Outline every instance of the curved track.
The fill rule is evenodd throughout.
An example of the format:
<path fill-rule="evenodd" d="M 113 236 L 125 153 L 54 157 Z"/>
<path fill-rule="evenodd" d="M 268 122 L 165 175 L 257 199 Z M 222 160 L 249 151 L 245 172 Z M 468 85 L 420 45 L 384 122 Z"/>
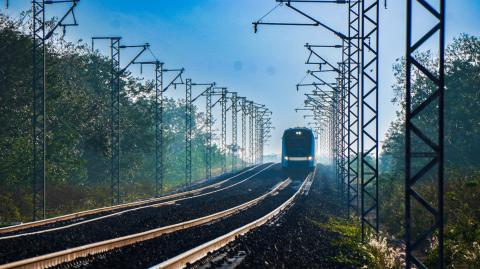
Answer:
<path fill-rule="evenodd" d="M 93 219 L 97 219 L 115 215 L 128 210 L 133 210 L 150 206 L 153 206 L 170 201 L 176 198 L 193 197 L 201 193 L 210 189 L 219 187 L 238 177 L 246 176 L 262 166 L 260 165 L 256 165 L 239 172 L 232 176 L 226 175 L 228 177 L 224 179 L 225 175 L 218 177 L 219 182 L 207 185 L 201 183 L 197 185 L 198 188 L 188 191 L 170 194 L 156 198 L 133 202 L 119 205 L 100 208 L 74 213 L 38 221 L 0 228 L 0 240 L 13 237 L 39 233 L 43 231 L 47 231 L 64 226 L 67 226 L 81 222 L 85 222 Z"/>
<path fill-rule="evenodd" d="M 313 178 L 312 174 L 309 174 L 295 193 L 287 200 L 279 206 L 267 214 L 253 221 L 230 232 L 214 239 L 165 261 L 152 267 L 156 269 L 161 268 L 182 268 L 199 260 L 211 253 L 223 247 L 240 236 L 259 226 L 263 225 L 278 215 L 292 205 L 294 201 L 305 189 L 305 187 L 310 185 Z"/>
<path fill-rule="evenodd" d="M 59 265 L 55 268 L 116 268 L 120 267 L 137 268 L 147 268 L 152 266 L 172 268 L 177 268 L 201 258 L 205 254 L 222 246 L 237 236 L 246 232 L 251 229 L 267 222 L 288 208 L 304 190 L 308 188 L 310 176 L 305 180 L 293 180 L 288 186 L 279 189 L 273 194 L 262 200 L 262 201 L 235 214 L 217 220 L 204 225 L 195 226 L 124 247 L 115 249 L 111 251 L 80 259 L 64 264 Z M 284 176 L 282 172 L 276 171 Z"/>
<path fill-rule="evenodd" d="M 161 207 L 153 206 L 139 210 L 127 212 L 97 221 L 71 227 L 57 231 L 29 235 L 0 241 L 0 250 L 2 263 L 28 259 L 40 255 L 45 255 L 67 249 L 76 248 L 118 238 L 142 233 L 183 222 L 237 206 L 263 194 L 274 185 L 280 181 L 280 175 L 271 178 L 271 164 L 246 178 L 238 181 L 223 188 L 187 198 L 177 199 L 175 203 L 170 203 Z M 1 268 L 11 268 L 9 264 L 0 267 Z M 248 180 L 254 178 L 256 180 Z"/>

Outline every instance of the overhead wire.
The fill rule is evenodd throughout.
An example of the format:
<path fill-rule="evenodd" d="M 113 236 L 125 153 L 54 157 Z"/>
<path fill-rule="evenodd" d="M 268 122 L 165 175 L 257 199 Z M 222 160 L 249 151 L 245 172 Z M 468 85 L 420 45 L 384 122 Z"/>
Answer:
<path fill-rule="evenodd" d="M 269 11 L 263 16 L 257 21 L 259 22 L 263 22 L 261 21 L 276 9 L 280 6 L 284 5 L 283 4 L 283 2 L 281 2 L 278 4 Z"/>

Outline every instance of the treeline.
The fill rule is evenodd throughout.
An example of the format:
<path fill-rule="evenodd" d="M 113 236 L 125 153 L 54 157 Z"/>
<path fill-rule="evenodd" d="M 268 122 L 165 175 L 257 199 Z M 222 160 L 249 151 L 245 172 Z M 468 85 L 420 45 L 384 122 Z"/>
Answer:
<path fill-rule="evenodd" d="M 445 207 L 446 226 L 445 230 L 446 262 L 449 268 L 480 268 L 480 115 L 478 111 L 480 107 L 480 38 L 475 36 L 461 35 L 446 48 L 446 59 L 445 80 L 446 84 L 445 99 Z M 381 157 L 380 196 L 381 220 L 382 228 L 398 238 L 404 238 L 404 209 L 405 129 L 405 60 L 401 58 L 393 68 L 397 80 L 393 88 L 396 94 L 394 101 L 400 108 L 397 120 L 392 123 L 386 138 Z M 434 91 L 434 85 L 422 74 L 415 69 L 412 74 L 415 78 L 412 83 L 413 95 L 412 104 L 418 105 L 426 96 Z M 436 124 L 435 107 L 433 107 L 417 117 L 415 124 L 422 130 L 427 130 L 427 134 L 433 141 L 437 141 L 435 136 L 438 130 Z M 436 206 L 436 188 L 433 180 L 436 176 L 431 173 L 426 175 L 424 180 L 418 183 L 417 189 L 432 205 Z M 423 231 L 434 222 L 429 213 L 414 203 L 413 207 L 414 227 L 422 227 Z M 418 60 L 427 66 L 431 71 L 439 69 L 435 60 L 437 56 L 428 51 L 415 56 Z M 426 254 L 428 266 L 434 269 L 436 258 L 434 250 Z M 413 136 L 412 140 L 416 151 L 428 150 L 422 147 L 418 137 Z M 423 162 L 417 160 L 413 165 L 412 171 L 416 171 L 430 159 Z M 423 247 L 434 249 L 439 245 L 433 239 L 431 245 Z M 415 236 L 420 233 L 420 228 L 414 231 Z"/>
<path fill-rule="evenodd" d="M 48 44 L 46 74 L 46 113 L 47 117 L 46 140 L 46 204 L 48 217 L 75 211 L 109 205 L 110 200 L 110 62 L 108 58 L 93 52 L 83 42 L 71 43 L 56 38 Z M 0 224 L 21 221 L 30 221 L 32 214 L 32 125 L 31 57 L 32 41 L 28 33 L 29 21 L 15 20 L 0 14 L 0 204 Z M 121 78 L 122 89 L 121 96 L 121 190 L 124 202 L 154 196 L 155 160 L 154 85 L 128 73 Z M 165 191 L 184 183 L 185 155 L 184 137 L 185 131 L 185 116 L 184 100 L 166 99 L 164 110 Z M 194 107 L 194 123 L 192 147 L 192 172 L 195 180 L 204 178 L 205 137 L 203 115 Z M 212 157 L 212 171 L 218 175 L 222 156 L 218 148 L 214 146 Z"/>

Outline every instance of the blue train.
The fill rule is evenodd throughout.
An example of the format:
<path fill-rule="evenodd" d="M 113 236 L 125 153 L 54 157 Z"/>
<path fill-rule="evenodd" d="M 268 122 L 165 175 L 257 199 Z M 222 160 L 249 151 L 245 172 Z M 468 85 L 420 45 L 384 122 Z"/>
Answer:
<path fill-rule="evenodd" d="M 282 139 L 282 167 L 286 170 L 313 170 L 315 166 L 315 138 L 312 130 L 308 128 L 292 128 L 285 130 Z"/>

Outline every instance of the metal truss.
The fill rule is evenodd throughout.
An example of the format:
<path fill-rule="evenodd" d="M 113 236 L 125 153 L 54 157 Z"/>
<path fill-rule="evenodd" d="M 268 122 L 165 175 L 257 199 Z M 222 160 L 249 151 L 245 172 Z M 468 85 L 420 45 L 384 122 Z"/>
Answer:
<path fill-rule="evenodd" d="M 379 230 L 378 187 L 378 75 L 378 51 L 379 45 L 378 41 L 379 13 L 379 0 L 363 0 L 361 3 L 362 14 L 361 19 L 361 61 L 362 65 L 361 72 L 361 113 L 360 117 L 361 135 L 360 141 L 361 145 L 360 178 L 361 176 L 361 213 L 362 235 L 362 241 L 365 241 L 367 229 L 371 228 L 377 234 Z"/>
<path fill-rule="evenodd" d="M 189 149 L 186 154 L 188 155 L 187 160 L 189 159 L 189 163 L 187 162 L 187 167 L 185 168 L 190 170 L 190 177 L 188 183 L 191 187 L 191 137 L 193 125 L 192 122 L 193 114 L 192 116 L 193 104 L 200 96 L 205 96 L 206 102 L 205 126 L 206 130 L 205 145 L 205 176 L 206 180 L 211 180 L 211 171 L 212 131 L 212 93 L 212 89 L 215 85 L 215 83 L 193 83 L 192 84 L 190 80 L 190 86 L 188 90 L 190 91 L 189 105 L 188 106 L 190 109 L 189 113 L 190 115 L 190 124 L 187 124 L 188 129 L 186 132 L 189 137 L 189 141 L 186 148 Z M 192 86 L 207 86 L 206 89 L 193 99 L 191 98 Z"/>
<path fill-rule="evenodd" d="M 111 68 L 112 72 L 111 77 L 111 150 L 111 204 L 115 205 L 120 203 L 120 47 L 120 38 L 111 38 Z"/>
<path fill-rule="evenodd" d="M 342 193 L 344 200 L 348 203 L 348 197 L 349 187 L 347 173 L 347 162 L 346 157 L 347 143 L 347 124 L 346 101 L 347 91 L 345 88 L 345 67 L 343 64 L 344 61 L 342 53 L 342 62 L 340 65 L 341 74 L 337 79 L 338 97 L 339 106 L 338 107 L 338 126 L 337 124 L 338 132 L 338 149 L 339 167 L 338 172 L 342 187 Z M 347 209 L 348 205 L 346 203 Z"/>
<path fill-rule="evenodd" d="M 259 163 L 261 164 L 265 161 L 263 160 L 264 152 L 264 147 L 265 145 L 268 141 L 270 133 L 270 130 L 273 129 L 270 116 L 272 113 L 271 111 L 267 109 L 262 107 L 263 109 L 260 120 L 259 133 Z"/>
<path fill-rule="evenodd" d="M 191 79 L 186 79 L 185 84 L 186 88 L 185 105 L 185 151 L 186 149 L 185 156 L 185 187 L 191 186 L 192 178 L 192 134 L 193 122 L 192 115 L 193 111 L 192 98 L 192 83 Z"/>
<path fill-rule="evenodd" d="M 45 127 L 46 123 L 45 110 L 45 71 L 45 23 L 44 19 L 45 15 L 45 10 L 44 1 L 34 1 L 33 4 L 33 64 L 33 75 L 32 79 L 33 91 L 33 115 L 32 119 L 33 129 L 33 134 L 32 138 L 33 146 L 33 220 L 44 219 L 46 214 L 46 195 L 45 191 L 46 185 L 45 165 L 46 161 L 45 144 Z"/>
<path fill-rule="evenodd" d="M 348 210 L 353 209 L 358 213 L 358 164 L 359 160 L 358 153 L 360 148 L 361 154 L 360 169 L 362 184 L 361 204 L 362 234 L 365 235 L 365 225 L 371 226 L 378 232 L 378 123 L 377 119 L 378 107 L 377 102 L 378 74 L 377 70 L 378 62 L 378 0 L 367 0 L 365 1 L 348 1 L 349 16 L 348 21 L 348 37 L 337 31 L 295 7 L 291 3 L 304 1 L 279 1 L 292 10 L 311 20 L 312 24 L 278 23 L 266 23 L 260 20 L 253 24 L 256 29 L 260 24 L 275 25 L 291 25 L 320 26 L 330 31 L 342 39 L 342 60 L 338 68 L 340 75 L 337 81 L 337 91 L 334 95 L 336 116 L 334 120 L 334 138 L 336 161 L 337 181 L 343 197 L 347 196 Z M 307 64 L 319 64 L 321 69 L 321 65 L 326 63 L 324 59 L 310 49 L 310 54 Z M 316 55 L 320 60 L 319 62 L 311 62 L 312 53 Z M 323 3 L 323 1 L 307 1 L 311 3 Z M 311 72 L 311 74 L 325 84 L 325 82 Z M 360 96 L 359 85 L 362 91 Z M 358 66 L 362 64 L 361 70 Z M 358 138 L 361 132 L 361 139 Z"/>
<path fill-rule="evenodd" d="M 312 111 L 314 115 L 304 115 L 304 118 L 311 117 L 313 118 L 314 122 L 310 122 L 309 125 L 317 129 L 324 130 L 326 127 L 329 131 L 323 136 L 321 136 L 322 142 L 324 141 L 324 150 L 329 153 L 330 160 L 334 161 L 333 149 L 335 146 L 332 139 L 335 129 L 328 129 L 328 128 L 333 127 L 331 123 L 336 117 L 336 104 L 334 98 L 338 92 L 334 88 L 329 91 L 323 90 L 316 82 L 309 84 L 297 84 L 297 90 L 301 87 L 309 87 L 313 86 L 315 88 L 309 93 L 305 93 L 306 98 L 304 108 L 295 109 L 296 113 L 301 110 Z M 341 186 L 339 181 L 339 189 Z M 333 166 L 336 163 L 332 163 Z"/>
<path fill-rule="evenodd" d="M 258 156 L 259 146 L 259 142 L 260 136 L 259 138 L 260 116 L 259 109 L 256 105 L 254 108 L 254 133 L 253 146 L 254 144 L 253 151 L 253 163 L 256 164 L 258 163 Z"/>
<path fill-rule="evenodd" d="M 155 115 L 155 126 L 156 134 L 155 138 L 156 152 L 155 178 L 156 186 L 155 192 L 157 197 L 163 195 L 164 187 L 164 142 L 164 123 L 163 119 L 164 101 L 164 93 L 172 86 L 176 87 L 177 85 L 184 84 L 182 77 L 183 72 L 185 71 L 184 68 L 176 69 L 166 69 L 162 67 L 163 65 L 157 66 L 155 70 L 156 76 Z M 165 73 L 170 72 L 176 73 L 173 79 L 164 86 L 163 78 Z M 159 84 L 162 87 L 158 87 Z"/>
<path fill-rule="evenodd" d="M 262 159 L 263 153 L 263 143 L 264 123 L 264 119 L 261 115 L 258 120 L 258 127 L 257 136 L 258 134 L 257 143 L 257 163 L 259 164 L 263 163 L 263 157 Z"/>
<path fill-rule="evenodd" d="M 320 96 L 325 102 L 329 102 L 335 112 L 332 116 L 337 124 L 333 124 L 334 144 L 332 147 L 333 156 L 336 174 L 337 186 L 344 201 L 346 201 L 346 206 L 349 210 L 349 205 L 350 198 L 348 195 L 350 189 L 354 189 L 350 184 L 351 182 L 348 177 L 349 171 L 349 163 L 348 159 L 349 155 L 348 149 L 349 145 L 348 135 L 350 131 L 351 126 L 348 122 L 349 116 L 349 107 L 347 100 L 349 95 L 348 80 L 348 53 L 348 47 L 343 39 L 342 45 L 315 45 L 305 44 L 310 53 L 308 58 L 305 64 L 315 64 L 319 66 L 318 71 L 307 71 L 307 75 L 310 75 L 320 82 L 319 83 L 303 84 L 297 84 L 297 92 L 301 86 L 314 86 L 315 88 L 312 92 L 313 95 Z M 324 59 L 314 48 L 342 48 L 342 61 L 336 66 Z M 325 73 L 327 72 L 334 72 L 338 74 L 336 83 L 329 83 L 322 79 L 317 73 Z M 329 87 L 331 95 L 320 87 Z M 317 58 L 316 62 L 311 58 Z"/>
<path fill-rule="evenodd" d="M 256 106 L 257 113 L 256 120 L 256 138 L 255 163 L 263 163 L 263 151 L 264 137 L 263 137 L 266 118 L 267 109 L 263 108 L 263 106 Z"/>
<path fill-rule="evenodd" d="M 263 163 L 264 145 L 264 130 L 263 125 L 261 125 L 259 131 L 259 159 L 258 163 L 261 164 Z"/>
<path fill-rule="evenodd" d="M 141 74 L 143 71 L 143 65 L 154 65 L 155 85 L 155 101 L 154 105 L 155 115 L 155 197 L 163 196 L 164 160 L 164 148 L 163 144 L 164 134 L 163 111 L 164 105 L 164 93 L 172 86 L 176 87 L 179 84 L 183 84 L 182 77 L 184 70 L 183 68 L 179 69 L 164 69 L 164 63 L 157 60 L 152 61 L 147 61 L 133 62 L 133 64 L 139 64 L 141 69 Z M 164 87 L 164 72 L 175 72 L 177 73 L 171 81 Z M 176 81 L 180 79 L 180 83 Z"/>
<path fill-rule="evenodd" d="M 253 23 L 254 31 L 258 30 L 259 25 L 319 26 L 333 33 L 342 40 L 342 60 L 338 68 L 340 74 L 337 83 L 338 92 L 334 94 L 336 112 L 333 124 L 334 132 L 334 151 L 336 167 L 337 181 L 342 195 L 348 203 L 347 208 L 359 212 L 358 198 L 361 197 L 361 204 L 362 234 L 365 235 L 365 225 L 371 226 L 374 230 L 378 231 L 378 109 L 377 101 L 378 75 L 378 0 L 352 1 L 330 1 L 278 0 L 279 6 L 283 4 L 291 10 L 307 18 L 312 23 L 286 23 L 264 22 L 264 17 Z M 348 36 L 332 28 L 297 8 L 292 3 L 337 3 L 348 4 Z M 325 60 L 311 50 L 307 64 L 319 64 L 321 72 Z M 359 171 L 362 183 L 360 196 L 359 194 L 358 184 Z M 311 61 L 311 55 L 315 55 L 321 60 L 317 62 Z M 311 74 L 323 83 L 323 81 L 312 73 Z M 359 93 L 359 86 L 363 90 Z M 359 161 L 359 151 L 361 156 Z"/>
<path fill-rule="evenodd" d="M 444 268 L 444 178 L 444 105 L 445 82 L 445 0 L 439 0 L 437 7 L 431 6 L 426 0 L 407 0 L 407 31 L 406 62 L 406 126 L 405 187 L 406 197 L 405 201 L 406 261 L 406 268 L 412 268 L 412 264 L 419 268 L 427 268 L 418 256 L 418 250 L 427 243 L 428 239 L 434 236 L 438 236 L 438 246 L 437 250 L 438 260 L 437 268 Z M 432 40 L 438 33 L 438 39 L 437 43 L 439 56 L 434 71 L 429 70 L 427 66 L 415 59 L 415 54 L 422 45 L 428 40 Z M 436 24 L 422 35 L 417 41 L 412 40 L 413 28 L 413 18 L 418 15 L 411 10 L 415 2 L 425 11 L 435 19 Z M 413 234 L 415 230 L 419 230 L 423 227 L 414 227 L 415 219 L 413 205 L 425 210 L 434 218 L 433 225 L 417 234 Z M 433 178 L 436 184 L 436 201 L 429 201 L 414 189 L 421 181 Z M 414 79 L 419 76 L 424 77 L 433 85 L 435 89 L 418 89 L 411 86 Z M 430 126 L 421 126 L 416 123 L 426 110 L 432 111 L 434 115 Z M 414 67 L 418 72 L 412 74 Z"/>
<path fill-rule="evenodd" d="M 335 137 L 335 143 L 336 167 L 337 181 L 341 187 L 341 191 L 342 197 L 345 192 L 345 183 L 347 176 L 346 161 L 344 160 L 346 156 L 346 143 L 347 134 L 342 126 L 346 117 L 345 116 L 345 111 L 346 105 L 343 103 L 345 99 L 342 88 L 343 88 L 344 82 L 339 80 L 338 90 L 339 88 L 340 94 L 334 98 L 340 102 L 337 108 L 337 117 L 334 126 L 336 128 Z M 303 11 L 292 5 L 292 3 L 319 3 L 323 4 L 328 3 L 346 4 L 347 1 L 314 0 L 309 1 L 301 0 L 277 0 L 279 6 L 284 4 L 288 8 L 296 13 L 301 15 L 308 19 L 311 23 L 290 23 L 264 22 L 263 20 L 271 11 L 266 15 L 257 21 L 252 23 L 254 28 L 254 32 L 258 32 L 258 25 L 278 25 L 301 26 L 319 26 L 331 32 L 342 40 L 342 41 L 348 38 L 346 35 L 334 29 Z"/>
<path fill-rule="evenodd" d="M 44 219 L 46 215 L 46 129 L 47 122 L 46 105 L 46 91 L 45 78 L 46 56 L 47 50 L 45 44 L 48 39 L 53 35 L 58 27 L 62 27 L 64 32 L 67 26 L 77 26 L 74 10 L 80 0 L 56 1 L 32 0 L 32 35 L 33 39 L 32 54 L 32 90 L 33 96 L 32 109 L 33 113 L 32 118 L 32 144 L 33 148 L 32 155 L 32 188 L 33 192 L 32 203 L 33 209 L 32 220 Z M 46 5 L 51 4 L 58 4 L 60 3 L 70 3 L 71 5 L 60 20 L 50 29 L 46 29 L 45 16 Z M 68 17 L 73 17 L 73 23 L 64 23 Z M 8 8 L 8 1 L 5 6 Z"/>
<path fill-rule="evenodd" d="M 333 130 L 333 126 L 332 128 L 333 122 L 332 117 L 330 117 L 327 123 L 328 129 L 329 130 L 328 134 L 329 152 L 329 158 L 333 167 L 334 164 L 334 153 L 333 151 L 334 147 Z"/>
<path fill-rule="evenodd" d="M 328 134 L 333 130 L 329 129 L 329 122 L 334 118 L 333 104 L 334 106 L 332 95 L 326 92 L 322 91 L 313 90 L 312 93 L 306 93 L 305 96 L 306 96 L 304 108 L 298 108 L 294 110 L 297 112 L 301 110 L 314 112 L 311 114 L 304 115 L 304 118 L 313 118 L 314 122 L 308 122 L 307 125 L 313 128 L 319 136 L 318 144 L 321 146 L 320 150 L 324 150 L 325 153 L 330 154 L 332 151 L 333 145 L 330 139 L 329 140 L 330 135 Z M 328 130 L 326 134 L 324 130 Z"/>
<path fill-rule="evenodd" d="M 255 113 L 254 104 L 251 100 L 249 103 L 249 149 L 248 159 L 250 164 L 252 164 L 255 162 L 253 161 L 254 155 L 254 125 Z"/>
<path fill-rule="evenodd" d="M 221 145 L 220 145 L 223 156 L 222 157 L 222 173 L 226 173 L 226 159 L 227 155 L 226 144 L 226 132 L 227 110 L 227 93 L 226 89 L 222 89 L 221 106 Z"/>
<path fill-rule="evenodd" d="M 247 118 L 249 114 L 248 103 L 248 101 L 244 98 L 243 98 L 241 106 L 242 112 L 241 125 L 241 129 L 242 149 L 242 156 L 243 166 L 244 168 L 247 161 L 247 156 L 246 152 L 247 148 Z"/>
<path fill-rule="evenodd" d="M 155 198 L 163 195 L 164 156 L 163 143 L 164 130 L 163 117 L 163 109 L 164 105 L 163 103 L 164 99 L 163 95 L 164 91 L 163 86 L 163 64 L 156 60 L 155 65 Z"/>
<path fill-rule="evenodd" d="M 302 86 L 314 86 L 316 90 L 313 90 L 311 95 L 320 97 L 322 102 L 329 104 L 327 105 L 321 105 L 317 102 L 314 109 L 322 109 L 319 111 L 315 110 L 316 114 L 326 115 L 325 112 L 319 112 L 322 110 L 328 113 L 333 122 L 332 131 L 332 149 L 334 166 L 335 166 L 337 186 L 341 196 L 346 202 L 347 182 L 347 173 L 345 157 L 346 145 L 346 127 L 341 125 L 346 121 L 345 112 L 346 107 L 345 102 L 345 81 L 342 74 L 345 70 L 341 63 L 339 67 L 332 70 L 338 72 L 337 82 L 334 87 L 331 83 L 326 82 L 318 76 L 314 75 L 312 71 L 307 72 L 321 82 L 319 83 L 305 84 L 298 84 L 297 87 Z M 329 88 L 329 92 L 324 90 L 319 86 L 326 86 Z M 306 104 L 312 100 L 307 93 L 307 97 Z"/>
<path fill-rule="evenodd" d="M 232 142 L 231 146 L 232 158 L 232 166 L 231 170 L 232 172 L 236 170 L 237 169 L 237 165 L 236 160 L 237 162 L 238 143 L 237 139 L 238 133 L 237 127 L 238 123 L 238 111 L 239 113 L 238 106 L 238 96 L 236 92 L 232 92 L 231 100 L 231 104 L 232 124 Z"/>
<path fill-rule="evenodd" d="M 111 204 L 116 205 L 121 203 L 120 184 L 120 107 L 120 93 L 121 91 L 120 78 L 130 66 L 136 62 L 136 61 L 149 47 L 148 43 L 141 45 L 120 45 L 121 37 L 92 37 L 92 49 L 94 49 L 94 40 L 110 40 L 111 60 L 111 141 Z M 128 63 L 125 67 L 121 68 L 120 63 L 120 49 L 139 48 L 141 49 Z"/>
<path fill-rule="evenodd" d="M 261 158 L 260 154 L 263 149 L 261 148 L 263 144 L 263 137 L 261 136 L 264 117 L 268 111 L 265 107 L 265 105 L 261 104 L 253 103 L 254 115 L 254 123 L 253 125 L 254 129 L 253 133 L 254 135 L 253 139 L 252 162 L 256 164 L 261 162 Z"/>
<path fill-rule="evenodd" d="M 206 133 L 206 137 L 205 146 L 205 177 L 207 180 L 211 179 L 212 145 L 212 126 L 213 122 L 212 109 L 212 100 L 211 89 L 209 86 L 204 94 L 205 94 L 206 99 L 206 112 L 205 116 L 206 116 L 205 122 L 207 135 Z"/>
<path fill-rule="evenodd" d="M 348 50 L 347 46 L 343 45 L 342 54 L 342 61 L 339 65 L 339 69 L 341 70 L 340 76 L 338 78 L 338 87 L 340 91 L 341 95 L 341 123 L 339 127 L 341 130 L 341 152 L 340 156 L 341 160 L 341 175 L 342 181 L 345 187 L 346 197 L 345 201 L 347 201 L 347 212 L 350 205 L 349 194 L 352 187 L 349 177 L 349 171 L 348 146 L 349 142 L 348 138 L 349 132 L 349 126 L 348 122 L 349 116 L 348 99 L 349 91 L 347 82 L 348 76 L 348 69 L 346 64 L 348 56 Z"/>
<path fill-rule="evenodd" d="M 163 193 L 163 91 L 163 69 L 164 64 L 157 60 L 153 61 L 134 62 L 134 64 L 140 64 L 142 73 L 143 65 L 154 65 L 155 85 L 155 101 L 154 105 L 155 111 L 155 197 L 157 197 Z"/>
<path fill-rule="evenodd" d="M 359 214 L 358 189 L 359 161 L 358 155 L 359 151 L 359 114 L 360 110 L 359 101 L 359 88 L 360 66 L 360 1 L 349 1 L 348 8 L 348 14 L 347 67 L 347 86 L 348 92 L 347 96 L 348 118 L 348 148 L 347 152 L 348 188 L 347 194 L 348 206 L 347 213 L 350 217 L 350 209 L 354 210 L 355 213 Z"/>
<path fill-rule="evenodd" d="M 255 164 L 257 163 L 258 155 L 258 126 L 259 116 L 258 107 L 254 105 L 253 111 L 253 137 L 252 159 L 252 163 Z"/>
<path fill-rule="evenodd" d="M 211 95 L 220 95 L 220 97 L 217 102 L 216 102 L 211 106 L 213 107 L 218 103 L 220 103 L 221 107 L 221 130 L 220 145 L 220 149 L 222 156 L 221 163 L 222 173 L 226 173 L 226 157 L 227 159 L 226 138 L 227 110 L 227 96 L 228 92 L 226 87 L 215 87 L 212 89 L 218 89 L 221 91 L 217 92 L 211 92 Z"/>

